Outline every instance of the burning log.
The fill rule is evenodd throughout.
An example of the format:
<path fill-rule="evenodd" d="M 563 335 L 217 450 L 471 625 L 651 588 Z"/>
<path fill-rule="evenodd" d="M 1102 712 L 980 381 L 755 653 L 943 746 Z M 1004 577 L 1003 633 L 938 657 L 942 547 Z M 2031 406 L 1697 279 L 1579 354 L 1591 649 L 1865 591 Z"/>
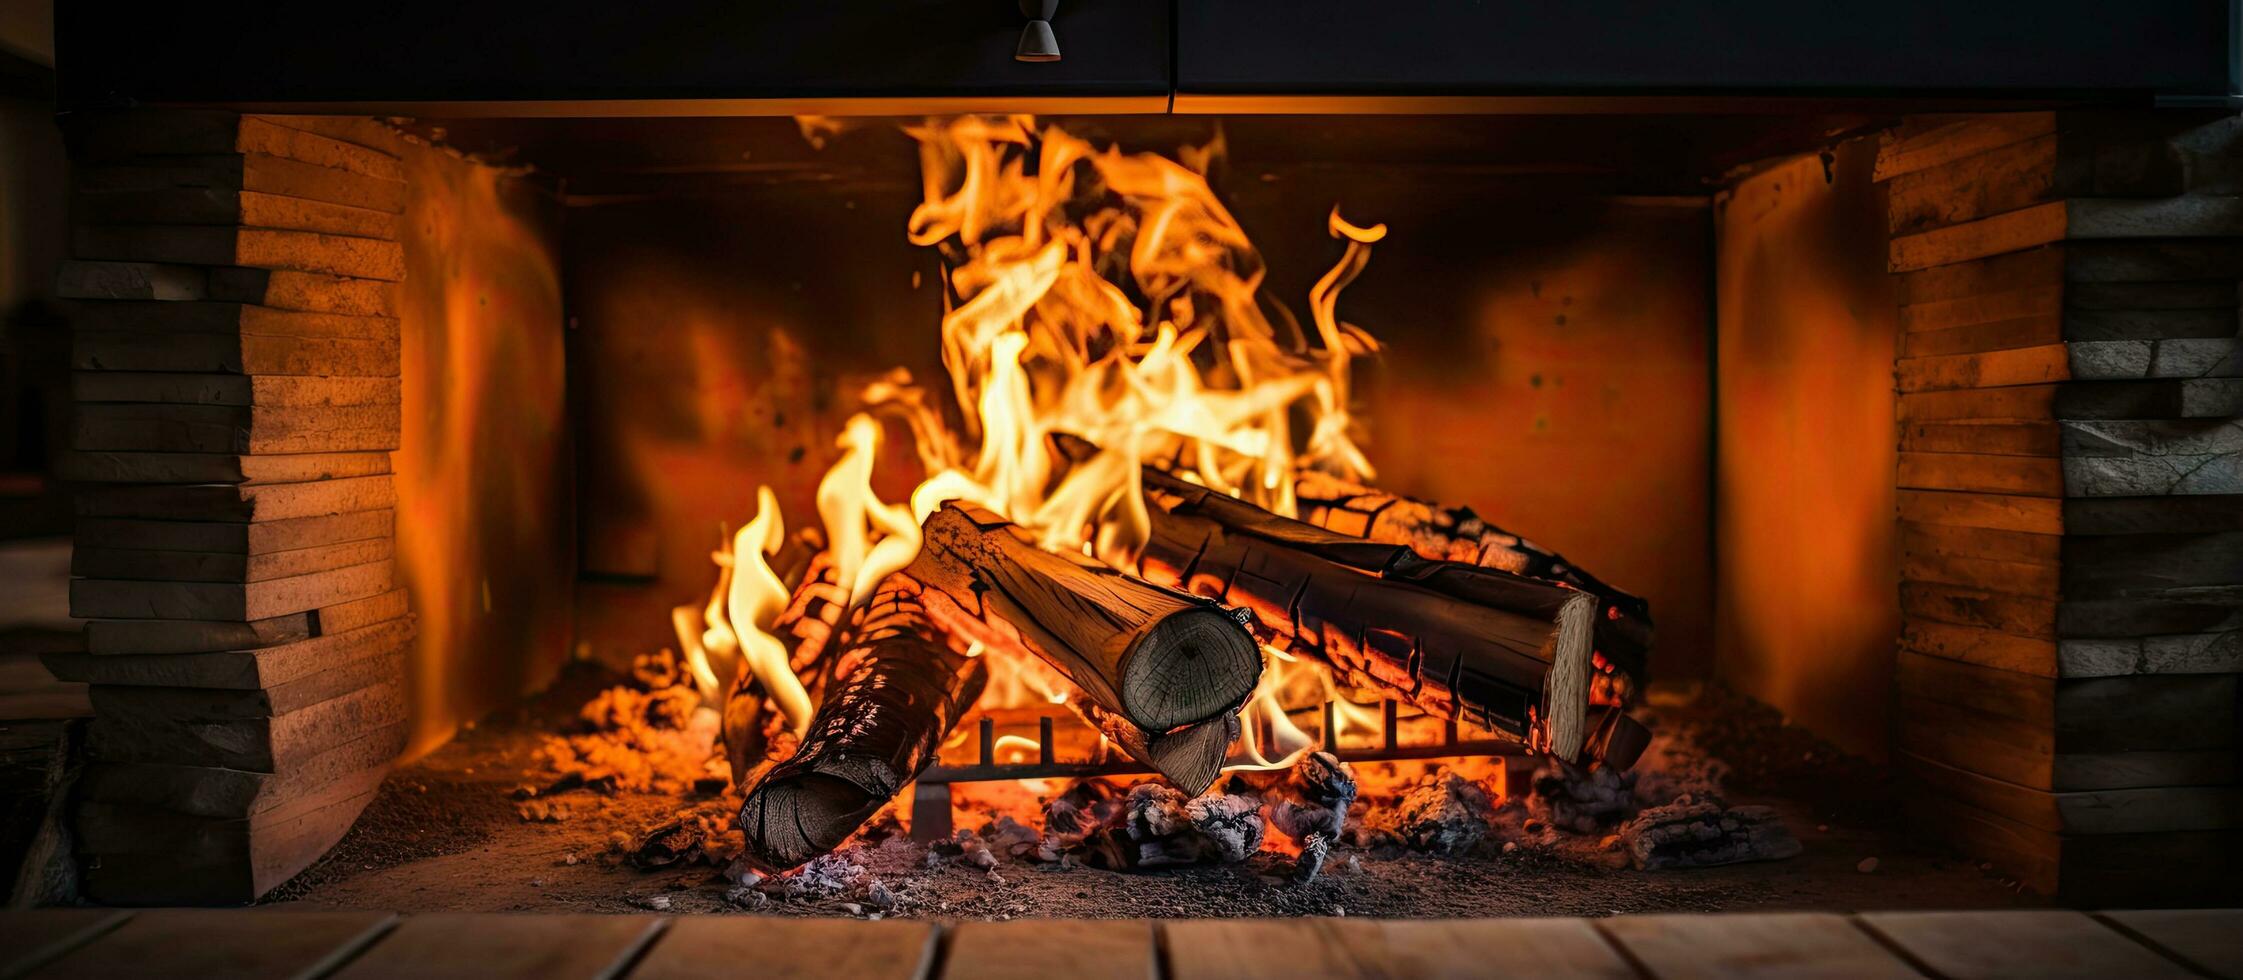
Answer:
<path fill-rule="evenodd" d="M 800 748 L 791 759 L 772 768 L 747 794 L 738 818 L 746 839 L 745 856 L 757 866 L 776 871 L 791 869 L 838 846 L 933 760 L 936 749 L 980 693 L 988 675 L 982 661 L 953 652 L 926 613 L 917 582 L 900 575 L 890 577 L 853 619 L 835 668 L 840 681 L 820 708 Z"/>
<path fill-rule="evenodd" d="M 1652 624 L 1646 600 L 1613 587 L 1559 555 L 1485 521 L 1469 508 L 1443 506 L 1357 485 L 1313 471 L 1300 477 L 1294 486 L 1302 521 L 1345 536 L 1405 546 L 1423 558 L 1497 569 L 1525 577 L 1563 583 L 1597 596 L 1602 601 L 1595 650 L 1640 682 L 1652 637 Z"/>
<path fill-rule="evenodd" d="M 953 502 L 926 519 L 921 555 L 905 573 L 926 586 L 928 609 L 938 622 L 966 637 L 1018 645 L 1052 665 L 1087 695 L 1086 716 L 1125 750 L 1195 796 L 1213 783 L 1222 749 L 1237 731 L 1236 713 L 1256 687 L 1263 662 L 1257 643 L 1237 619 L 1210 601 L 1147 584 L 1085 558 L 1042 550 L 1024 531 L 990 512 Z"/>
<path fill-rule="evenodd" d="M 1587 592 L 1485 568 L 1424 560 L 1401 546 L 1364 541 L 1297 522 L 1161 473 L 1143 474 L 1152 501 L 1150 534 L 1136 568 L 1144 578 L 1249 609 L 1263 626 L 1327 662 L 1351 682 L 1413 703 L 1436 716 L 1460 719 L 1541 743 L 1560 758 L 1577 758 L 1586 740 L 1591 647 L 1598 599 Z"/>

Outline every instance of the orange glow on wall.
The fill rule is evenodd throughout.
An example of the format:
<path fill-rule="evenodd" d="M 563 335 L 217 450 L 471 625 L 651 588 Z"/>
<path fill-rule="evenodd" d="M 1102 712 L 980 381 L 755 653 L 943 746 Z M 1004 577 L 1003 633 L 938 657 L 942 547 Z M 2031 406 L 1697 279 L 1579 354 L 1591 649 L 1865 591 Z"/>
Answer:
<path fill-rule="evenodd" d="M 1475 509 L 1485 518 L 1542 544 L 1649 601 L 1657 632 L 1651 671 L 1658 678 L 1698 676 L 1709 670 L 1711 638 L 1707 512 L 1710 425 L 1707 335 L 1706 210 L 1687 200 L 1582 206 L 1560 217 L 1593 232 L 1515 248 L 1473 272 L 1458 321 L 1395 337 L 1382 355 L 1360 411 L 1384 488 Z M 1424 270 L 1367 272 L 1365 286 L 1381 273 L 1410 282 Z M 1397 240 L 1407 241 L 1408 224 L 1397 221 Z"/>
<path fill-rule="evenodd" d="M 1896 447 L 1892 366 L 1898 318 L 1885 268 L 1884 202 L 1869 176 L 1875 146 L 1844 146 L 1829 170 L 1815 157 L 1803 157 L 1744 180 L 1724 201 L 1718 221 L 1718 498 L 1716 515 L 1718 670 L 1728 681 L 1854 752 L 1882 757 L 1893 654 L 1899 623 L 1894 482 Z"/>
<path fill-rule="evenodd" d="M 559 275 L 538 193 L 508 173 L 414 144 L 404 158 L 411 187 L 405 242 L 408 275 L 400 290 L 403 392 L 402 447 L 393 457 L 398 488 L 398 560 L 419 621 L 419 638 L 407 667 L 414 712 L 410 755 L 425 752 L 448 738 L 457 726 L 542 686 L 565 659 L 570 635 L 574 529 Z"/>

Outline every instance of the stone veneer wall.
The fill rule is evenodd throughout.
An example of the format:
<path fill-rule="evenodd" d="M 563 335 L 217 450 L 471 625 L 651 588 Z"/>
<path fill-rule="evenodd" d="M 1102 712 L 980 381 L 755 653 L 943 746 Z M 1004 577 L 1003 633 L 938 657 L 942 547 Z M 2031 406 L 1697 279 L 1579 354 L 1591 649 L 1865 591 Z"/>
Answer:
<path fill-rule="evenodd" d="M 393 566 L 395 530 L 390 451 L 400 446 L 398 282 L 406 269 L 399 235 L 407 198 L 398 133 L 373 120 L 175 110 L 86 114 L 64 120 L 76 167 L 71 260 L 58 291 L 73 301 L 75 414 L 65 476 L 90 483 L 78 499 L 71 614 L 88 620 L 85 651 L 49 658 L 59 676 L 89 682 L 96 715 L 73 828 L 89 897 L 111 904 L 247 903 L 284 881 L 332 847 L 367 803 L 405 741 L 407 706 L 400 668 L 416 627 Z"/>
<path fill-rule="evenodd" d="M 1909 808 L 1923 826 L 2040 890 L 2075 902 L 2168 904 L 2234 898 L 2242 877 L 2243 790 L 2238 790 L 2237 677 L 2243 666 L 2243 363 L 2238 351 L 2238 286 L 2243 276 L 2243 128 L 2236 117 L 2142 113 L 2107 115 L 2042 112 L 1912 119 L 1885 136 L 1875 175 L 1889 190 L 1890 262 L 1900 301 L 1898 507 L 1901 531 L 1903 636 L 1897 660 L 1896 759 L 1911 785 Z"/>

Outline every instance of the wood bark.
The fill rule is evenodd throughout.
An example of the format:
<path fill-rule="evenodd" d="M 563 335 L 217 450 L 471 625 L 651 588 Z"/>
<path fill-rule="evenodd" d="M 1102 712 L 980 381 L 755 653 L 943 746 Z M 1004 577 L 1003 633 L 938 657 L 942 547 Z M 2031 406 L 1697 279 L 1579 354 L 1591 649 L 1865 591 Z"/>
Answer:
<path fill-rule="evenodd" d="M 1086 723 L 1095 728 L 1125 754 L 1157 772 L 1182 791 L 1195 798 L 1208 790 L 1221 774 L 1221 768 L 1231 746 L 1241 735 L 1242 727 L 1238 713 L 1232 712 L 1163 733 L 1147 733 L 1093 702 L 1072 698 L 1067 704 Z"/>
<path fill-rule="evenodd" d="M 855 616 L 837 662 L 843 678 L 821 706 L 802 745 L 792 758 L 771 769 L 747 794 L 739 818 L 746 839 L 746 857 L 773 872 L 791 869 L 840 845 L 934 759 L 936 748 L 979 696 L 988 675 L 983 661 L 953 653 L 921 603 L 919 584 L 901 575 L 892 576 Z"/>
<path fill-rule="evenodd" d="M 1435 716 L 1463 720 L 1542 744 L 1565 759 L 1575 758 L 1585 739 L 1591 639 L 1598 598 L 1585 592 L 1489 569 L 1421 559 L 1405 547 L 1352 538 L 1281 517 L 1249 504 L 1158 472 L 1146 471 L 1151 531 L 1136 568 L 1141 577 L 1252 610 L 1261 625 L 1296 650 L 1321 658 L 1350 682 L 1417 705 Z"/>
<path fill-rule="evenodd" d="M 1017 633 L 1023 646 L 1054 666 L 1093 701 L 1150 737 L 1233 714 L 1256 687 L 1263 661 L 1257 644 L 1235 615 L 1208 600 L 1148 584 L 1086 558 L 1042 550 L 1021 529 L 986 511 L 954 503 L 933 514 L 925 523 L 923 549 L 909 572 L 942 598 L 930 600 L 930 608 L 948 603 L 970 619 L 1001 622 Z"/>
<path fill-rule="evenodd" d="M 1405 545 L 1424 558 L 1497 569 L 1529 578 L 1558 582 L 1595 595 L 1601 600 L 1595 651 L 1640 683 L 1646 680 L 1645 669 L 1654 631 L 1647 601 L 1614 587 L 1560 555 L 1486 521 L 1469 509 L 1425 502 L 1311 473 L 1298 479 L 1296 489 L 1302 521 L 1338 533 L 1389 544 Z"/>

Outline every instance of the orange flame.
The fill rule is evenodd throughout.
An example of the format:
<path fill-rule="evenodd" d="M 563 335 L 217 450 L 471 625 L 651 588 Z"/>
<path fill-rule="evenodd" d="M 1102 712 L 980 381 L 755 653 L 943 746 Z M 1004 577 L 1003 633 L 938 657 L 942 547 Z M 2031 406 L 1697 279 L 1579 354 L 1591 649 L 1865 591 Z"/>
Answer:
<path fill-rule="evenodd" d="M 770 631 L 791 598 L 788 588 L 768 564 L 767 555 L 776 552 L 784 540 L 783 523 L 775 495 L 768 487 L 758 487 L 758 513 L 731 538 L 730 549 L 712 555 L 719 566 L 718 583 L 700 614 L 704 628 L 695 633 L 691 605 L 673 609 L 673 624 L 690 673 L 705 703 L 718 704 L 727 688 L 717 669 L 749 670 L 798 736 L 806 732 L 814 710 L 805 686 L 790 667 L 787 647 Z"/>
<path fill-rule="evenodd" d="M 1128 565 L 1150 532 L 1139 472 L 1147 461 L 1290 517 L 1295 477 L 1306 468 L 1364 481 L 1372 468 L 1352 439 L 1349 411 L 1351 358 L 1377 349 L 1368 334 L 1336 318 L 1337 295 L 1360 272 L 1386 228 L 1348 223 L 1334 208 L 1328 226 L 1346 252 L 1309 294 L 1313 336 L 1265 312 L 1262 258 L 1203 176 L 1220 144 L 1165 156 L 1102 148 L 1027 116 L 972 116 L 910 126 L 922 163 L 923 197 L 905 229 L 910 242 L 945 249 L 948 303 L 940 327 L 941 354 L 962 426 L 954 432 L 902 371 L 865 389 L 866 413 L 850 418 L 838 443 L 842 453 L 819 486 L 816 502 L 834 560 L 855 601 L 917 554 L 920 521 L 948 500 L 968 500 L 1028 527 L 1042 545 Z M 756 521 L 742 530 L 720 575 L 732 583 L 725 617 L 712 596 L 697 654 L 680 615 L 680 640 L 697 664 L 731 645 L 767 685 L 769 580 L 761 552 L 776 546 L 777 512 L 766 495 Z M 1296 661 L 1275 650 L 1248 713 L 1262 715 L 1276 736 L 1264 747 L 1250 733 L 1236 757 L 1241 767 L 1287 766 L 1315 741 L 1286 719 L 1280 696 Z M 904 507 L 878 499 L 871 480 L 881 432 L 874 412 L 906 423 L 927 474 Z M 994 663 L 984 706 L 1065 701 L 1066 682 L 1041 663 Z M 1088 445 L 1087 458 L 1059 458 L 1059 434 Z"/>

